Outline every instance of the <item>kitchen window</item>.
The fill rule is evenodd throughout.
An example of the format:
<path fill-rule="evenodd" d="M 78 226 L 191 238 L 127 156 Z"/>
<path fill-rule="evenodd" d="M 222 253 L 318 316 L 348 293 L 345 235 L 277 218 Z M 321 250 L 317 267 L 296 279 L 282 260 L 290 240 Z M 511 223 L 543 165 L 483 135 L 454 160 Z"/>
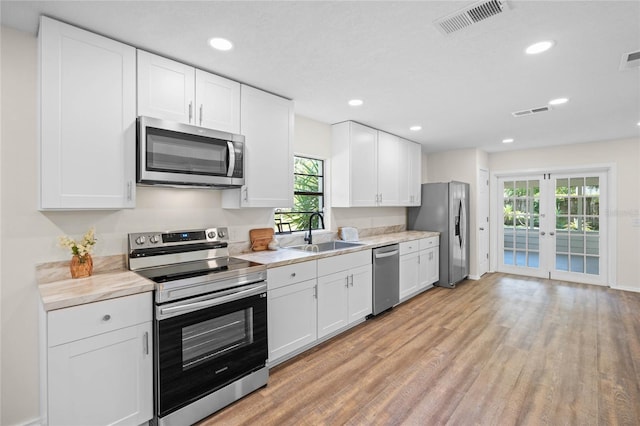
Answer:
<path fill-rule="evenodd" d="M 293 208 L 277 208 L 274 215 L 275 223 L 274 228 L 277 233 L 287 233 L 295 231 L 303 231 L 308 229 L 309 225 L 309 218 L 312 213 L 319 212 L 323 212 L 324 206 L 324 162 L 323 160 L 299 156 L 294 156 L 294 197 Z M 315 216 L 312 223 L 312 230 L 324 229 L 322 222 Z"/>

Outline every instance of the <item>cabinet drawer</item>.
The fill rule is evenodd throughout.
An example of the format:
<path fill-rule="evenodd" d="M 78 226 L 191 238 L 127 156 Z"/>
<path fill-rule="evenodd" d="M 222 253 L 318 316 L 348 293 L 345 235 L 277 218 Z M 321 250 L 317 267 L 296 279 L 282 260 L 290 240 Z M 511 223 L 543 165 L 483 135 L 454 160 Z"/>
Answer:
<path fill-rule="evenodd" d="M 123 328 L 152 320 L 153 315 L 152 302 L 152 292 L 147 292 L 134 295 L 101 301 L 48 312 L 48 346 L 50 347 Z"/>
<path fill-rule="evenodd" d="M 433 247 L 439 246 L 439 238 L 437 235 L 436 237 L 432 237 L 426 238 L 421 239 L 419 245 L 420 250 L 424 250 Z"/>
<path fill-rule="evenodd" d="M 324 258 L 318 260 L 318 277 L 361 266 L 371 264 L 372 262 L 372 254 L 371 249 Z"/>
<path fill-rule="evenodd" d="M 403 255 L 411 253 L 416 252 L 420 249 L 420 241 L 418 240 L 412 240 L 414 241 L 409 241 L 400 243 L 400 255 Z"/>
<path fill-rule="evenodd" d="M 290 284 L 304 281 L 316 278 L 316 261 L 308 261 L 290 265 L 267 269 L 267 289 L 271 290 L 285 286 Z"/>

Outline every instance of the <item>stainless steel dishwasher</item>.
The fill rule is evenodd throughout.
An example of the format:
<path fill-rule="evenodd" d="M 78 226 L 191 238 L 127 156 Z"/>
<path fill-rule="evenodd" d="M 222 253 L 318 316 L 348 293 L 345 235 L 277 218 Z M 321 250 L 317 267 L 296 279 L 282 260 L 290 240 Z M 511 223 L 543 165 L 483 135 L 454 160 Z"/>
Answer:
<path fill-rule="evenodd" d="M 395 305 L 399 302 L 399 244 L 394 244 L 373 249 L 373 315 L 377 315 Z"/>

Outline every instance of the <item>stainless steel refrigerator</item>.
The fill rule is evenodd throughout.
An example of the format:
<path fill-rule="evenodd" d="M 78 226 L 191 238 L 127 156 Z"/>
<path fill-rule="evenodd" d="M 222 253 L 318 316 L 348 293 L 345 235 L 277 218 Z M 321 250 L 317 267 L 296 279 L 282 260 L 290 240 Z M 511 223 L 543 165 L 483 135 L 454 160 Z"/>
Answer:
<path fill-rule="evenodd" d="M 435 284 L 442 287 L 454 288 L 456 284 L 468 276 L 469 272 L 469 184 L 453 181 L 445 183 L 431 183 L 423 184 L 421 190 L 421 206 L 407 208 L 407 229 L 411 230 L 434 231 L 440 232 L 439 269 L 439 281 Z"/>

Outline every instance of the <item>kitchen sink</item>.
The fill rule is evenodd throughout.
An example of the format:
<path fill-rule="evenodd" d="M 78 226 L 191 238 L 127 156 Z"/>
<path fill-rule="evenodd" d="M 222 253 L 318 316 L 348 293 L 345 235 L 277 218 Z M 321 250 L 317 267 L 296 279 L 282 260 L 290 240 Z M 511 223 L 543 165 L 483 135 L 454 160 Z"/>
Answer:
<path fill-rule="evenodd" d="M 317 253 L 331 251 L 347 249 L 364 245 L 364 243 L 349 242 L 336 240 L 327 242 L 315 244 L 307 244 L 295 246 L 285 247 L 291 249 L 302 251 L 315 252 Z"/>

